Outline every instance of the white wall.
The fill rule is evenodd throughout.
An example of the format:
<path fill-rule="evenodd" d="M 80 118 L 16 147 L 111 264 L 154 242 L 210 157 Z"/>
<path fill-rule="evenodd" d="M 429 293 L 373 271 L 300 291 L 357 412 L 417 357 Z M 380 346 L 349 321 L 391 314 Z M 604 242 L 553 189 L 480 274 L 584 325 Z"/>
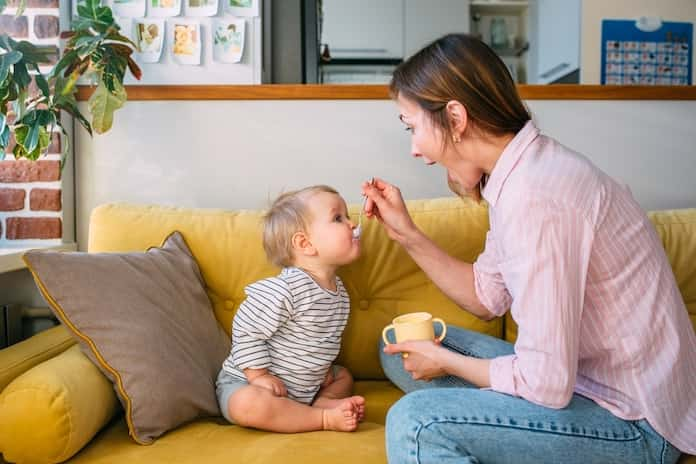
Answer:
<path fill-rule="evenodd" d="M 359 183 L 372 176 L 381 176 L 398 184 L 407 199 L 449 195 L 443 171 L 438 167 L 428 167 L 409 156 L 409 135 L 398 121 L 395 104 L 388 100 L 372 101 L 282 101 L 130 102 L 115 114 L 114 128 L 105 135 L 90 138 L 83 130 L 75 138 L 78 243 L 84 249 L 90 211 L 101 203 L 115 201 L 176 205 L 186 207 L 263 208 L 281 191 L 316 183 L 327 183 L 337 188 L 350 203 L 360 201 Z M 528 101 L 542 130 L 594 160 L 602 169 L 630 186 L 645 209 L 696 207 L 696 131 L 693 124 L 696 101 Z"/>
<path fill-rule="evenodd" d="M 696 24 L 696 1 L 692 0 L 597 0 L 582 0 L 581 47 L 581 84 L 600 84 L 601 52 L 601 23 L 603 19 L 637 19 L 642 16 L 660 17 L 663 21 L 691 22 Z M 696 51 L 692 50 L 693 64 L 692 75 L 696 75 Z"/>

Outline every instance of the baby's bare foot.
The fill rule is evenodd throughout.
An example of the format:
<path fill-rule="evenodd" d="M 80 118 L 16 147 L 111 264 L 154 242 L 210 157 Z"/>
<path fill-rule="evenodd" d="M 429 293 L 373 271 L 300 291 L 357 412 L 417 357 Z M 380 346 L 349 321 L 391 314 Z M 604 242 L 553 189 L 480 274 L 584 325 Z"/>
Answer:
<path fill-rule="evenodd" d="M 358 421 L 361 422 L 363 421 L 365 414 L 365 399 L 361 396 L 354 396 L 347 398 L 347 399 L 352 401 L 354 405 L 357 416 Z"/>
<path fill-rule="evenodd" d="M 329 430 L 350 432 L 357 429 L 358 421 L 358 411 L 353 398 L 361 398 L 364 404 L 362 397 L 350 397 L 335 401 L 339 404 L 332 408 L 322 410 L 323 426 L 324 430 Z"/>
<path fill-rule="evenodd" d="M 324 397 L 317 400 L 315 403 L 316 406 L 328 409 L 332 409 L 338 406 L 347 400 L 352 402 L 359 422 L 363 421 L 365 413 L 365 401 L 363 397 L 355 395 L 350 397 L 337 399 L 328 398 Z"/>

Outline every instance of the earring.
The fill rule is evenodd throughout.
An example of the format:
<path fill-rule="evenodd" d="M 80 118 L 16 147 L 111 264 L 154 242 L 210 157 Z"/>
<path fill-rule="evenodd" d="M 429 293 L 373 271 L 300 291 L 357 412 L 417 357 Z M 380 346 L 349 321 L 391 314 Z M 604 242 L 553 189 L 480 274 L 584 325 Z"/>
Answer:
<path fill-rule="evenodd" d="M 459 136 L 453 136 L 452 139 L 454 143 L 459 143 L 461 140 Z"/>

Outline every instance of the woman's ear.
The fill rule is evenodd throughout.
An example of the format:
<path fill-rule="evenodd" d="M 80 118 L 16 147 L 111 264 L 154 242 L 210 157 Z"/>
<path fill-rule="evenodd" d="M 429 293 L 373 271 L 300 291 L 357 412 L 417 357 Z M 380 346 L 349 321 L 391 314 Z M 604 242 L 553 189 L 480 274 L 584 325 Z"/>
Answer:
<path fill-rule="evenodd" d="M 300 231 L 294 233 L 291 239 L 292 246 L 294 251 L 296 255 L 301 255 L 312 256 L 316 254 L 316 250 L 309 239 L 309 238 L 305 232 Z"/>
<path fill-rule="evenodd" d="M 466 129 L 468 122 L 468 115 L 466 109 L 462 103 L 456 100 L 452 100 L 447 103 L 446 107 L 447 115 L 451 126 L 453 141 L 456 143 L 461 140 L 462 135 Z"/>

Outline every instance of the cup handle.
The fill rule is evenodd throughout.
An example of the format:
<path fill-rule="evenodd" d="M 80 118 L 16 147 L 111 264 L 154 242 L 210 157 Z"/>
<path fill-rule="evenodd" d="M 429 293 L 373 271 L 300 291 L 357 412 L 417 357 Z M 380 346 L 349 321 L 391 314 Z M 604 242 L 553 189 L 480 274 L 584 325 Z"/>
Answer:
<path fill-rule="evenodd" d="M 439 342 L 440 342 L 445 338 L 447 330 L 447 327 L 445 323 L 442 319 L 438 318 L 433 318 L 433 323 L 440 323 L 442 327 L 442 332 L 440 336 L 435 339 Z"/>
<path fill-rule="evenodd" d="M 387 331 L 394 328 L 394 324 L 390 324 L 384 328 L 382 333 L 382 337 L 385 344 L 386 345 L 390 345 L 390 343 L 387 338 Z"/>

